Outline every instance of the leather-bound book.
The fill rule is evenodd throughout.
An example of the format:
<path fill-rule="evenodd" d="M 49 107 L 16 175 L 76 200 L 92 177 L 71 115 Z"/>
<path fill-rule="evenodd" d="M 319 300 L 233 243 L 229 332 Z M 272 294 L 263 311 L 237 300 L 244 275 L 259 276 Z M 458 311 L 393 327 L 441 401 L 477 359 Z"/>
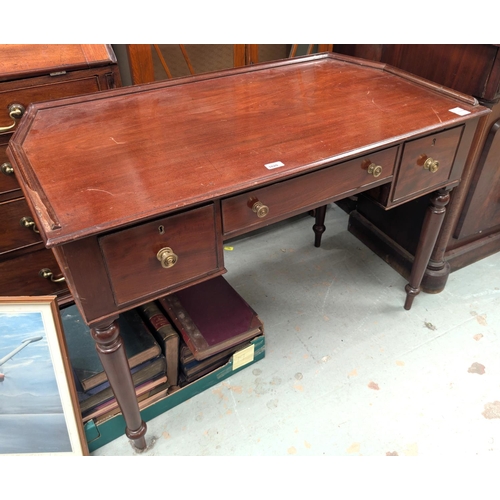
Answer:
<path fill-rule="evenodd" d="M 179 335 L 163 312 L 155 302 L 152 301 L 144 305 L 138 307 L 138 309 L 148 324 L 157 341 L 160 345 L 166 360 L 166 371 L 168 382 L 170 386 L 178 386 L 179 356 L 179 344 L 180 340 Z"/>
<path fill-rule="evenodd" d="M 195 359 L 199 361 L 264 333 L 263 324 L 255 312 L 248 304 L 222 276 L 219 276 L 174 293 L 160 298 L 159 302 L 169 318 L 179 331 L 184 341 L 191 351 Z"/>
<path fill-rule="evenodd" d="M 165 374 L 166 365 L 164 356 L 160 355 L 141 369 L 132 374 L 133 383 L 136 388 L 136 393 L 138 387 L 148 383 L 151 388 L 167 381 Z M 80 395 L 80 399 L 79 404 L 82 415 L 85 416 L 101 405 L 115 399 L 115 397 L 111 387 L 108 387 L 94 394 Z"/>
<path fill-rule="evenodd" d="M 180 350 L 180 369 L 184 376 L 187 383 L 190 383 L 227 363 L 235 352 L 241 350 L 250 345 L 250 342 L 246 341 L 241 344 L 236 345 L 202 360 L 198 361 L 196 360 L 187 345 L 183 344 Z"/>

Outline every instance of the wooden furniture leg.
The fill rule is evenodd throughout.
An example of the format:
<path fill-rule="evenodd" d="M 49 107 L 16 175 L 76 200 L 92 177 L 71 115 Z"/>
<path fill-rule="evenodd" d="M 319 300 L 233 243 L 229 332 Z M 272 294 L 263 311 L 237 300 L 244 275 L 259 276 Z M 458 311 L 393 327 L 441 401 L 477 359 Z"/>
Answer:
<path fill-rule="evenodd" d="M 424 220 L 420 237 L 415 256 L 409 281 L 405 288 L 407 294 L 404 306 L 405 310 L 410 310 L 415 297 L 420 291 L 420 286 L 443 222 L 446 211 L 446 206 L 450 199 L 450 195 L 448 190 L 442 189 L 433 193 L 430 200 Z"/>
<path fill-rule="evenodd" d="M 134 387 L 122 340 L 119 331 L 118 319 L 115 319 L 111 324 L 107 323 L 104 325 L 91 328 L 91 334 L 96 343 L 96 349 L 126 423 L 126 434 L 129 439 L 133 440 L 135 447 L 141 450 L 146 449 L 146 444 L 145 435 L 147 427 L 141 417 L 137 401 Z"/>
<path fill-rule="evenodd" d="M 313 230 L 315 234 L 315 241 L 314 245 L 319 248 L 321 244 L 321 239 L 326 227 L 324 224 L 325 220 L 327 206 L 325 205 L 315 209 L 314 213 L 315 219 L 315 223 L 313 226 Z"/>

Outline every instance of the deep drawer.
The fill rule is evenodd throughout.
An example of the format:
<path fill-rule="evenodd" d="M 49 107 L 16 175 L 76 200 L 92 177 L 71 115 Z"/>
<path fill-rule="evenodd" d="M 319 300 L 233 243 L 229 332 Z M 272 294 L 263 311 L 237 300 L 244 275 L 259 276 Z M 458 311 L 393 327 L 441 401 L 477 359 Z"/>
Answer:
<path fill-rule="evenodd" d="M 240 234 L 247 230 L 254 229 L 299 213 L 324 203 L 345 197 L 365 189 L 372 185 L 378 185 L 391 179 L 393 174 L 397 148 L 395 147 L 307 174 L 266 187 L 228 198 L 222 201 L 223 232 L 226 237 Z M 268 210 L 267 215 L 265 209 L 258 210 L 258 203 L 264 205 Z M 378 169 L 372 171 L 373 167 L 382 167 L 380 174 Z"/>
<path fill-rule="evenodd" d="M 210 204 L 181 214 L 170 216 L 98 238 L 117 305 L 123 304 L 157 292 L 167 291 L 172 286 L 190 282 L 218 271 L 224 267 L 219 260 L 219 250 L 221 246 L 217 236 L 214 205 Z M 175 264 L 168 268 L 163 267 L 159 257 L 159 252 L 169 247 L 177 257 Z M 168 250 L 163 253 L 164 258 L 168 258 Z"/>
<path fill-rule="evenodd" d="M 391 201 L 395 202 L 410 196 L 413 196 L 434 190 L 438 186 L 451 180 L 452 168 L 456 153 L 464 127 L 460 126 L 455 128 L 414 140 L 405 144 L 393 194 Z"/>
<path fill-rule="evenodd" d="M 79 95 L 96 92 L 102 89 L 97 74 L 85 77 L 68 80 L 59 80 L 55 76 L 53 82 L 46 80 L 51 77 L 46 76 L 7 83 L 2 85 L 2 90 L 0 90 L 0 126 L 5 128 L 13 125 L 13 128 L 3 133 L 9 133 L 17 128 L 19 120 L 15 121 L 10 117 L 10 106 L 16 104 L 21 105 L 25 110 L 32 103 Z"/>
<path fill-rule="evenodd" d="M 10 259 L 0 261 L 0 295 L 21 296 L 56 295 L 60 297 L 69 295 L 66 282 L 61 279 L 62 275 L 56 261 L 52 251 L 42 248 L 42 249 Z M 45 278 L 40 275 L 40 271 L 46 269 Z M 52 279 L 61 281 L 51 281 L 49 272 L 52 273 Z"/>
<path fill-rule="evenodd" d="M 12 167 L 6 153 L 8 142 L 12 134 L 7 134 L 9 135 L 0 136 L 0 201 L 3 201 L 17 197 L 22 196 L 22 192 L 19 185 L 14 172 L 13 173 Z"/>
<path fill-rule="evenodd" d="M 0 204 L 0 254 L 1 254 L 23 247 L 41 242 L 41 238 L 37 232 L 27 204 L 24 198 L 23 198 L 1 203 Z M 23 220 L 23 225 L 20 224 Z"/>

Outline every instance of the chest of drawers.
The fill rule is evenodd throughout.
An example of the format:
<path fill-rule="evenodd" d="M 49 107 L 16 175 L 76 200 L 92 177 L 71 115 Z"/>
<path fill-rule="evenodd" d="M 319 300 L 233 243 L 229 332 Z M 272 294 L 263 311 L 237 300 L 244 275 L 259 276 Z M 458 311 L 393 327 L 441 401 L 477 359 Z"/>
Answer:
<path fill-rule="evenodd" d="M 1 45 L 0 50 L 0 295 L 57 295 L 60 303 L 70 300 L 71 296 L 66 283 L 52 253 L 45 248 L 20 187 L 14 170 L 6 154 L 7 145 L 29 104 L 102 91 L 120 86 L 120 77 L 115 56 L 110 46 L 102 45 Z"/>

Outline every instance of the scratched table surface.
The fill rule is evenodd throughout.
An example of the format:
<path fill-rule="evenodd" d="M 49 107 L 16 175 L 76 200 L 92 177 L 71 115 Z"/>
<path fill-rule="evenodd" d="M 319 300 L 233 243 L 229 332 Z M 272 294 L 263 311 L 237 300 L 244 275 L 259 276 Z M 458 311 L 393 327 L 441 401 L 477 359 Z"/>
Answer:
<path fill-rule="evenodd" d="M 154 216 L 292 176 L 351 158 L 369 149 L 389 146 L 407 137 L 447 128 L 464 121 L 461 113 L 480 115 L 486 111 L 472 100 L 458 100 L 451 94 L 441 93 L 387 70 L 383 65 L 366 65 L 325 54 L 204 75 L 116 90 L 96 95 L 43 103 L 31 106 L 9 146 L 9 154 L 15 158 L 25 185 L 23 189 L 37 217 L 42 237 L 49 247 Z M 284 165 L 271 170 L 265 166 L 277 162 Z"/>

